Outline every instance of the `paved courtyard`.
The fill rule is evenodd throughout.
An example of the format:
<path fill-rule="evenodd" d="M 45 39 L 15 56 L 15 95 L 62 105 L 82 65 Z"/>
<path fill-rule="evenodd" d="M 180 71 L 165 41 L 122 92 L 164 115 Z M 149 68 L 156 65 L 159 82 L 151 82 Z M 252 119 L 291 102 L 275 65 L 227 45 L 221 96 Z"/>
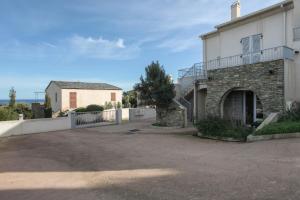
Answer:
<path fill-rule="evenodd" d="M 190 134 L 171 134 L 167 131 L 150 131 L 144 125 L 132 124 L 126 124 L 121 126 L 80 129 L 15 137 L 0 139 L 0 200 L 119 200 L 123 199 L 134 200 L 154 200 L 158 199 L 183 200 L 233 200 L 258 199 L 267 200 L 300 199 L 300 139 L 278 140 L 250 143 L 229 143 L 210 140 L 205 140 L 194 137 Z M 129 132 L 134 126 L 145 130 L 140 132 Z"/>

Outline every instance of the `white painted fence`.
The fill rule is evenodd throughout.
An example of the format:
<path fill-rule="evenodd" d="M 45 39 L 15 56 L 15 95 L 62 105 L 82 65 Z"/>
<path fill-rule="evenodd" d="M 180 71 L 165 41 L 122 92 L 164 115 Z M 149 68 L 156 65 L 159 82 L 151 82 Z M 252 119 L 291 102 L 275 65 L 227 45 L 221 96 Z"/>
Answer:
<path fill-rule="evenodd" d="M 118 116 L 120 114 L 121 110 L 116 110 L 110 109 L 112 110 L 107 110 L 96 112 L 83 112 L 71 113 L 72 123 L 72 128 L 95 127 L 93 126 L 112 124 L 119 123 L 121 123 L 117 121 L 118 119 L 117 115 Z"/>

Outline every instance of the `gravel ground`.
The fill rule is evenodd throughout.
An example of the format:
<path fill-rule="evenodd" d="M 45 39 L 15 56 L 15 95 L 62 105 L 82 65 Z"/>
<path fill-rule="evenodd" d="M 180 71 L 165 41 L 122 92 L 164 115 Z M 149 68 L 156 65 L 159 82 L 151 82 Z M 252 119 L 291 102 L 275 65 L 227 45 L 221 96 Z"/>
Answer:
<path fill-rule="evenodd" d="M 117 126 L 112 126 L 37 134 L 0 139 L 0 200 L 117 200 L 121 199 L 136 200 L 153 200 L 160 199 L 181 200 L 190 199 L 217 200 L 254 199 L 271 200 L 300 199 L 300 139 L 277 140 L 251 143 L 230 143 L 200 139 L 187 134 L 180 134 L 178 130 L 171 134 L 169 129 L 164 129 L 152 131 L 146 123 L 134 123 Z M 144 131 L 130 132 L 131 129 L 142 129 Z"/>

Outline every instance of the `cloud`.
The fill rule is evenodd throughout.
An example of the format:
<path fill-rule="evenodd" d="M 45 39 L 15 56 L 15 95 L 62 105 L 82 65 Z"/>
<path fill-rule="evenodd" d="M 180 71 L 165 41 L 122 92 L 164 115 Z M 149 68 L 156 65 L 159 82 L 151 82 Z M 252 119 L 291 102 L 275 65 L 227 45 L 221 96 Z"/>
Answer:
<path fill-rule="evenodd" d="M 186 50 L 190 49 L 194 47 L 199 47 L 199 39 L 196 37 L 198 36 L 193 36 L 189 38 L 187 38 L 173 37 L 174 38 L 167 39 L 163 41 L 157 46 L 160 48 L 165 48 L 170 49 L 170 51 L 175 53 L 182 52 Z"/>
<path fill-rule="evenodd" d="M 94 58 L 105 59 L 112 59 L 117 60 L 130 59 L 136 57 L 139 53 L 140 49 L 137 45 L 133 45 L 125 46 L 124 41 L 122 38 L 120 38 L 116 40 L 108 40 L 101 38 L 103 37 L 96 38 L 88 37 L 84 37 L 76 35 L 76 36 L 71 37 L 68 41 L 70 46 L 69 45 L 70 51 L 71 51 L 78 55 Z"/>
<path fill-rule="evenodd" d="M 135 58 L 139 55 L 140 51 L 140 43 L 126 45 L 124 39 L 120 38 L 115 40 L 111 40 L 105 39 L 100 36 L 96 38 L 90 37 L 84 37 L 79 35 L 75 35 L 75 36 L 54 42 L 47 42 L 43 41 L 39 42 L 27 42 L 16 40 L 2 44 L 0 44 L 0 56 L 4 56 L 22 58 L 29 59 L 33 58 L 38 59 L 43 59 L 47 58 L 63 60 L 75 60 L 83 58 L 88 58 L 108 60 L 129 60 Z"/>

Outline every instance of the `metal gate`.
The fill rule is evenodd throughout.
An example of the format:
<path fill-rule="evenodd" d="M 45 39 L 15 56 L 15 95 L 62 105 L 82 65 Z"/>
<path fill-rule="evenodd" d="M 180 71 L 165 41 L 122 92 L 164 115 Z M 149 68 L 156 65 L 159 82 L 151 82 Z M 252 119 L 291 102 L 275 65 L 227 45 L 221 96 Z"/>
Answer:
<path fill-rule="evenodd" d="M 73 127 L 77 128 L 88 127 L 93 127 L 101 125 L 110 124 L 116 123 L 116 110 L 104 110 L 106 111 L 96 112 L 74 112 L 72 115 L 72 121 Z"/>

